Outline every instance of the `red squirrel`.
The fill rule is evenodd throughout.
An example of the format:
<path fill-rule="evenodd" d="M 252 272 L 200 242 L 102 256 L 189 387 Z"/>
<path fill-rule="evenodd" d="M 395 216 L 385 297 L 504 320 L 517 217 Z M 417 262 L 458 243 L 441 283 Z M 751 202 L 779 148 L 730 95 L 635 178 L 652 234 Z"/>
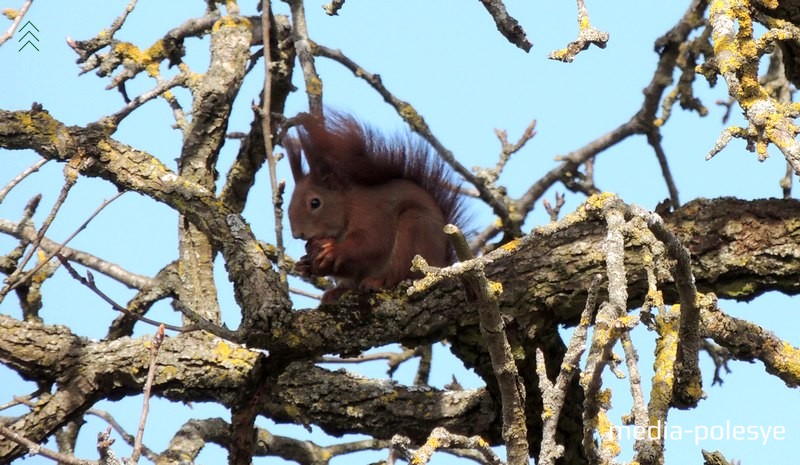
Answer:
<path fill-rule="evenodd" d="M 333 276 L 337 287 L 324 293 L 323 303 L 335 302 L 346 290 L 356 289 L 373 291 L 394 286 L 413 275 L 410 269 L 414 255 L 421 255 L 432 266 L 447 266 L 453 262 L 454 254 L 443 231 L 444 225 L 451 223 L 461 226 L 463 211 L 459 189 L 452 181 L 451 172 L 423 141 L 405 137 L 387 137 L 347 115 L 330 112 L 325 118 L 306 116 L 300 121 L 297 138 L 287 138 L 284 142 L 296 186 L 289 205 L 289 218 L 293 237 L 306 240 L 306 254 L 296 264 L 297 271 L 304 276 Z M 302 161 L 303 155 L 308 165 L 308 173 L 303 170 Z"/>

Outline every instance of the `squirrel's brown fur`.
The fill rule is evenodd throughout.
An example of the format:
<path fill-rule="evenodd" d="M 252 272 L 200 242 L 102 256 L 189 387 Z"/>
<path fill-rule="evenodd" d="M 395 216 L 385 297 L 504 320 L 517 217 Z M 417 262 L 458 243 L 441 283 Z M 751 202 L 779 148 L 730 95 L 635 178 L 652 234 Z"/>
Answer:
<path fill-rule="evenodd" d="M 306 117 L 298 129 L 299 136 L 284 141 L 296 186 L 289 207 L 289 217 L 294 237 L 307 240 L 307 254 L 298 263 L 298 270 L 306 275 L 334 276 L 338 288 L 326 293 L 324 300 L 329 302 L 336 299 L 344 290 L 355 288 L 374 290 L 392 286 L 412 275 L 410 268 L 413 255 L 422 255 L 432 266 L 445 266 L 453 262 L 453 253 L 442 230 L 444 224 L 451 223 L 462 226 L 463 212 L 460 194 L 446 165 L 433 155 L 426 143 L 407 136 L 389 138 L 362 124 L 349 115 L 331 113 L 324 119 Z M 310 167 L 306 174 L 302 167 L 302 154 Z"/>

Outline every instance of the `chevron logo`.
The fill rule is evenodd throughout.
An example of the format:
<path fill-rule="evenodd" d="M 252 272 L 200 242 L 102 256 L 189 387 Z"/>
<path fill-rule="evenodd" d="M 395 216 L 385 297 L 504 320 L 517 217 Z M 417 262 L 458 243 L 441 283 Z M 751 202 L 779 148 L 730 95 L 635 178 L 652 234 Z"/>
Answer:
<path fill-rule="evenodd" d="M 39 33 L 39 29 L 29 20 L 19 30 L 20 33 L 29 26 L 28 31 L 18 39 L 18 43 L 22 43 L 22 44 L 18 51 L 22 51 L 25 47 L 29 45 L 39 52 L 39 48 L 33 42 L 39 42 L 38 37 L 33 33 L 33 29 L 34 30 Z"/>

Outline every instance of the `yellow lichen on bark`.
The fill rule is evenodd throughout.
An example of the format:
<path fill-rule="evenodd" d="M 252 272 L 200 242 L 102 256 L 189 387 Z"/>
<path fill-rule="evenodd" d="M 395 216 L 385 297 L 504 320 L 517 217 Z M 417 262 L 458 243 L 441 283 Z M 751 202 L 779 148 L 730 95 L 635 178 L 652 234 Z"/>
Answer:
<path fill-rule="evenodd" d="M 598 420 L 597 429 L 601 439 L 600 447 L 606 454 L 606 456 L 616 456 L 620 455 L 621 449 L 617 439 L 617 433 L 606 412 L 601 410 L 598 414 Z"/>
<path fill-rule="evenodd" d="M 601 192 L 603 193 L 591 195 L 584 203 L 587 210 L 596 210 L 601 211 L 607 206 L 609 202 L 619 199 L 615 194 L 608 192 Z"/>
<path fill-rule="evenodd" d="M 405 121 L 411 126 L 415 128 L 420 129 L 425 126 L 424 121 L 417 111 L 408 103 L 404 103 L 399 107 L 398 112 Z"/>
<path fill-rule="evenodd" d="M 797 132 L 798 126 L 791 124 L 787 127 L 783 127 L 786 114 L 793 113 L 793 109 L 789 106 L 785 105 L 778 105 L 778 112 L 768 115 L 765 122 L 766 132 L 767 136 L 774 144 L 780 148 L 785 148 L 794 142 L 793 134 Z"/>
<path fill-rule="evenodd" d="M 753 18 L 754 11 L 750 0 L 712 0 L 709 5 L 709 22 L 712 28 L 712 40 L 714 51 L 714 65 L 700 65 L 697 70 L 709 79 L 713 79 L 717 73 L 723 76 L 728 86 L 729 95 L 736 100 L 744 112 L 749 124 L 746 129 L 734 126 L 725 129 L 707 158 L 711 158 L 722 150 L 733 137 L 745 139 L 761 161 L 767 158 L 768 144 L 773 144 L 780 149 L 795 172 L 800 173 L 800 143 L 795 139 L 799 128 L 792 122 L 798 115 L 793 106 L 778 102 L 762 85 L 758 77 L 760 61 L 778 41 L 797 40 L 800 35 L 798 28 L 789 22 L 769 18 L 765 19 L 768 30 L 758 39 L 754 39 Z M 760 2 L 769 8 L 775 2 Z"/>
<path fill-rule="evenodd" d="M 257 353 L 242 347 L 232 346 L 227 342 L 220 340 L 215 347 L 213 353 L 218 363 L 228 366 L 247 369 L 253 366 L 257 357 Z"/>
<path fill-rule="evenodd" d="M 247 18 L 239 16 L 224 16 L 217 20 L 212 27 L 212 33 L 218 33 L 221 29 L 229 27 L 236 27 L 243 26 L 241 27 L 251 28 L 251 23 Z"/>
<path fill-rule="evenodd" d="M 503 291 L 503 287 L 502 283 L 494 281 L 489 281 L 487 287 L 491 299 L 497 299 Z"/>
<path fill-rule="evenodd" d="M 652 387 L 649 411 L 658 414 L 666 414 L 670 404 L 674 382 L 674 364 L 677 353 L 679 335 L 680 311 L 678 305 L 674 305 L 667 310 L 665 315 L 656 315 L 656 327 L 660 337 L 656 341 L 654 368 L 654 375 L 652 379 Z M 656 426 L 664 419 L 657 416 L 649 418 L 649 426 Z"/>
<path fill-rule="evenodd" d="M 562 49 L 559 49 L 550 53 L 549 57 L 552 59 L 558 60 L 560 61 L 564 61 L 565 57 L 567 57 L 570 51 L 566 48 Z"/>
<path fill-rule="evenodd" d="M 522 241 L 518 238 L 508 242 L 508 243 L 502 245 L 501 248 L 502 249 L 510 253 L 512 253 L 516 252 L 519 247 Z"/>
<path fill-rule="evenodd" d="M 158 75 L 160 62 L 166 58 L 167 52 L 162 40 L 158 40 L 148 48 L 143 51 L 135 45 L 128 42 L 120 42 L 113 47 L 113 52 L 122 58 L 129 60 L 139 66 L 144 68 L 150 76 L 154 77 Z"/>
<path fill-rule="evenodd" d="M 26 131 L 35 129 L 34 126 L 33 119 L 30 114 L 21 112 L 15 114 L 17 121 L 24 127 Z"/>
<path fill-rule="evenodd" d="M 783 342 L 783 344 L 777 348 L 774 360 L 774 365 L 780 374 L 788 375 L 792 379 L 800 380 L 800 349 L 794 347 L 787 342 Z"/>
<path fill-rule="evenodd" d="M 713 0 L 709 7 L 709 17 L 713 26 L 712 39 L 716 61 L 720 72 L 725 76 L 740 75 L 737 87 L 730 87 L 731 82 L 727 77 L 731 93 L 745 110 L 756 100 L 767 98 L 767 94 L 758 81 L 758 69 L 759 59 L 758 50 L 753 35 L 753 27 L 749 0 Z"/>
<path fill-rule="evenodd" d="M 323 85 L 321 80 L 315 75 L 308 75 L 306 82 L 306 92 L 311 95 L 316 96 L 322 96 Z"/>

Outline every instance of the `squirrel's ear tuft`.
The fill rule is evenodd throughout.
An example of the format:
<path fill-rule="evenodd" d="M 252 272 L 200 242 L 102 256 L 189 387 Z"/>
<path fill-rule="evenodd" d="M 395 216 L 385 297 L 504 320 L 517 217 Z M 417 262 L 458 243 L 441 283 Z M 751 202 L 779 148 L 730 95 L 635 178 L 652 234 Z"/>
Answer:
<path fill-rule="evenodd" d="M 287 152 L 287 156 L 290 166 L 294 181 L 297 182 L 305 177 L 308 174 L 304 172 L 302 164 L 302 148 L 299 140 L 292 137 L 285 137 L 282 143 Z"/>
<path fill-rule="evenodd" d="M 302 152 L 309 167 L 309 174 L 315 183 L 333 190 L 342 190 L 356 183 L 359 172 L 369 169 L 370 160 L 365 156 L 367 146 L 363 129 L 356 119 L 348 115 L 329 111 L 325 118 L 309 115 L 303 115 L 297 128 L 298 134 L 296 141 L 299 149 L 294 152 Z M 290 151 L 290 163 L 296 180 L 301 163 L 293 159 Z"/>

